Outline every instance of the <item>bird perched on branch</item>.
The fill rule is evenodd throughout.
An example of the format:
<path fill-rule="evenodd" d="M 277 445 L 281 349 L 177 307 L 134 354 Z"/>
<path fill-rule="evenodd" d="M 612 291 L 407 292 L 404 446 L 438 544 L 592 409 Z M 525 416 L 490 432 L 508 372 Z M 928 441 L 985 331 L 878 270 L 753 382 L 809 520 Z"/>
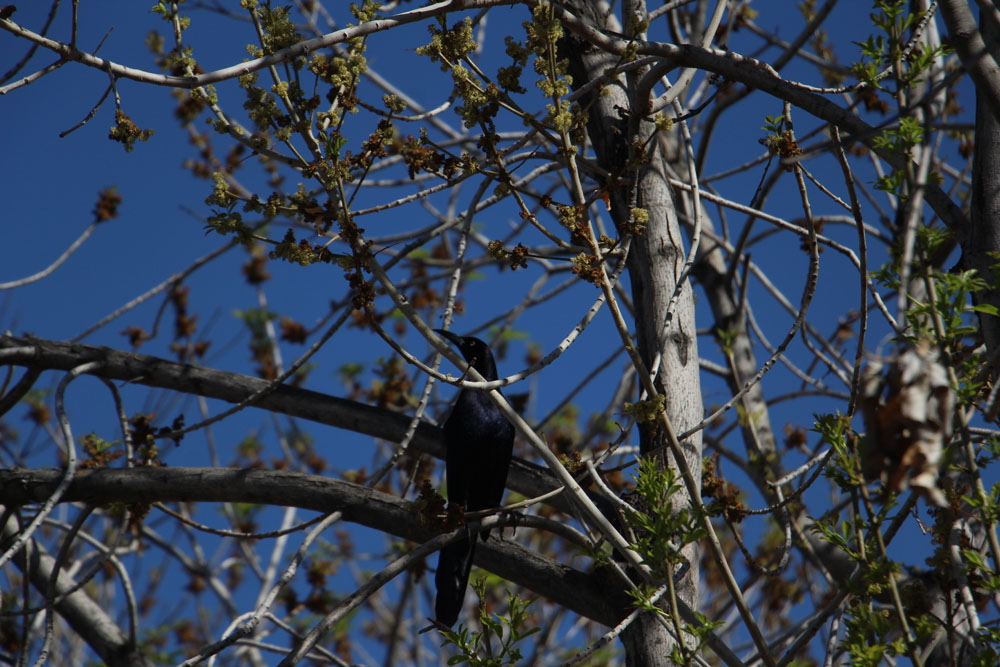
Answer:
<path fill-rule="evenodd" d="M 469 512 L 489 509 L 500 506 L 511 459 L 515 430 L 483 390 L 462 389 L 449 416 L 443 426 L 446 445 L 447 490 L 449 503 L 462 505 Z M 449 627 L 455 623 L 462 608 L 476 544 L 475 536 L 470 535 L 446 546 L 440 551 L 435 580 L 436 588 L 435 619 Z M 499 379 L 492 352 L 482 340 L 469 336 L 460 336 L 444 330 L 436 331 L 455 345 L 468 363 L 488 381 Z M 489 530 L 479 533 L 484 541 L 489 537 Z"/>

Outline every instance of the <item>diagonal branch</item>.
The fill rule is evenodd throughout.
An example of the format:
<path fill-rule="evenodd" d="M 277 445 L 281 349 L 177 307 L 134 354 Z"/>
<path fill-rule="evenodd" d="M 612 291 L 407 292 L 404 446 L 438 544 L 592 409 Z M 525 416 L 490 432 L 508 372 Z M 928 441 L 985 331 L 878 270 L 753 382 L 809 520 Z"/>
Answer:
<path fill-rule="evenodd" d="M 0 364 L 25 366 L 34 370 L 70 370 L 89 361 L 101 362 L 99 367 L 88 372 L 95 376 L 147 386 L 172 390 L 234 403 L 238 403 L 269 385 L 266 381 L 248 376 L 105 347 L 32 338 L 0 336 Z M 405 438 L 412 419 L 404 414 L 301 388 L 281 385 L 254 403 L 254 407 L 360 433 L 396 443 Z M 527 497 L 541 496 L 561 486 L 549 471 L 531 462 L 516 457 L 512 462 L 507 483 L 508 487 Z M 414 450 L 443 460 L 445 451 L 443 437 L 439 428 L 427 422 L 419 422 L 410 445 Z M 560 495 L 545 502 L 567 513 L 572 510 L 567 500 Z"/>
<path fill-rule="evenodd" d="M 942 17 L 948 29 L 950 44 L 955 50 L 975 84 L 977 95 L 986 102 L 994 118 L 1000 120 L 1000 66 L 988 49 L 986 44 L 969 7 L 965 0 L 941 0 L 939 5 Z"/>
<path fill-rule="evenodd" d="M 192 76 L 176 76 L 159 74 L 125 66 L 78 49 L 71 45 L 44 37 L 8 19 L 0 19 L 0 29 L 53 51 L 67 60 L 77 61 L 84 65 L 108 72 L 115 77 L 169 87 L 191 89 L 234 78 L 308 55 L 313 52 L 371 34 L 391 29 L 404 24 L 420 21 L 463 8 L 462 4 L 482 7 L 520 4 L 520 0 L 478 0 L 474 2 L 456 3 L 452 0 L 445 0 L 431 5 L 403 12 L 387 18 L 370 21 L 336 31 L 314 39 L 303 41 L 269 55 L 211 72 Z"/>
<path fill-rule="evenodd" d="M 56 610 L 109 667 L 151 667 L 152 663 L 130 642 L 127 634 L 121 630 L 112 618 L 82 590 L 75 590 L 55 605 Z M 12 561 L 19 569 L 26 572 L 35 588 L 43 592 L 49 591 L 49 581 L 57 560 L 35 542 L 31 542 L 28 547 L 15 554 Z M 51 591 L 53 597 L 60 597 L 76 586 L 75 579 L 62 569 Z M 47 471 L 51 480 L 43 494 L 47 497 L 58 483 L 62 471 Z M 3 528 L 2 539 L 6 544 L 17 537 L 16 532 L 9 521 Z"/>

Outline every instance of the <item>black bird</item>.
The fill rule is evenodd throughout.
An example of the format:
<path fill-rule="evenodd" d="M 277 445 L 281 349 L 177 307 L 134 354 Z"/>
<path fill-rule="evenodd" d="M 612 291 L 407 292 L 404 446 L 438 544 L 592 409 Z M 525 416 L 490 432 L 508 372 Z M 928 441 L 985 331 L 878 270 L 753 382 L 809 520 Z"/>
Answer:
<path fill-rule="evenodd" d="M 450 415 L 443 425 L 446 445 L 447 490 L 449 503 L 462 505 L 469 512 L 498 507 L 501 502 L 511 459 L 515 430 L 484 391 L 461 389 Z M 435 579 L 436 588 L 435 619 L 449 627 L 455 623 L 462 608 L 476 544 L 475 536 L 470 536 L 445 546 L 440 552 Z M 488 381 L 498 379 L 495 361 L 489 347 L 479 338 L 458 335 L 444 330 L 436 331 L 456 345 L 466 361 Z M 489 530 L 479 533 L 484 541 L 489 537 Z"/>

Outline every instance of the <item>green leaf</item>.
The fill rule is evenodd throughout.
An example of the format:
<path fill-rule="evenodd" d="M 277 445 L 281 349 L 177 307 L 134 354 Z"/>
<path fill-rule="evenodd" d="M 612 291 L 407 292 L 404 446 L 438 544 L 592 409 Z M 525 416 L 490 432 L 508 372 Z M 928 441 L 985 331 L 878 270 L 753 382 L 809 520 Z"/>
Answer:
<path fill-rule="evenodd" d="M 972 310 L 982 313 L 994 316 L 1000 316 L 1000 311 L 994 306 L 990 304 L 978 304 L 973 306 L 972 305 Z"/>

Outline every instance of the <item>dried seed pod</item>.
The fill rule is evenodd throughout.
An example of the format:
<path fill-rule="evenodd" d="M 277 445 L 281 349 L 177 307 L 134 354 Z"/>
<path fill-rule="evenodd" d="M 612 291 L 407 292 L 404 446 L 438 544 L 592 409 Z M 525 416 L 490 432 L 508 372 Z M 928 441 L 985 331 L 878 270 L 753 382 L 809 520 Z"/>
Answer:
<path fill-rule="evenodd" d="M 939 362 L 937 352 L 927 341 L 900 350 L 884 363 L 876 362 L 871 363 L 863 376 L 860 406 L 866 427 L 864 472 L 869 478 L 880 477 L 888 492 L 895 493 L 911 487 L 920 491 L 927 501 L 938 506 L 946 506 L 946 500 L 937 485 L 938 471 L 945 447 L 951 435 L 954 397 L 944 366 Z"/>

